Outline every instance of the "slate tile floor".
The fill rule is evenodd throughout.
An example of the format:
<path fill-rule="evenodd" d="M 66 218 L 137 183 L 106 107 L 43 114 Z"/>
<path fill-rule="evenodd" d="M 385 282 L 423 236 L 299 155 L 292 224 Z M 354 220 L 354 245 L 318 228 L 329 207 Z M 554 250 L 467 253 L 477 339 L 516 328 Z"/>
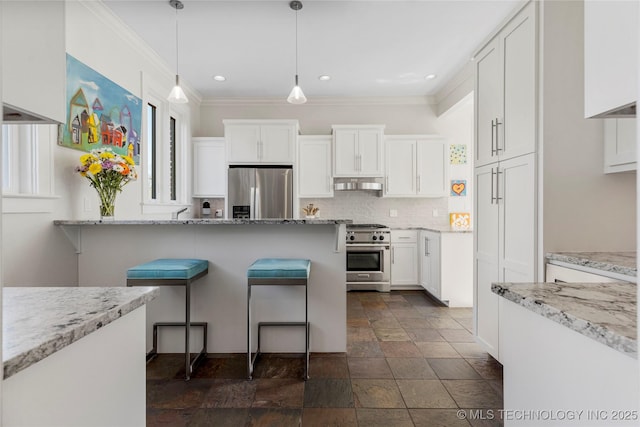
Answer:
<path fill-rule="evenodd" d="M 198 368 L 191 381 L 184 382 L 183 355 L 162 354 L 147 366 L 147 426 L 275 426 L 332 426 L 389 427 L 418 426 L 433 427 L 480 426 L 501 426 L 498 409 L 502 408 L 502 366 L 475 344 L 472 334 L 472 309 L 441 307 L 420 291 L 395 291 L 388 294 L 373 292 L 347 292 L 347 317 L 348 337 L 347 354 L 312 354 L 310 364 L 310 380 L 303 382 L 303 359 L 297 355 L 265 355 L 256 366 L 253 381 L 246 381 L 246 357 L 242 354 L 212 355 Z M 462 408 L 468 417 L 462 420 L 456 413 Z"/>

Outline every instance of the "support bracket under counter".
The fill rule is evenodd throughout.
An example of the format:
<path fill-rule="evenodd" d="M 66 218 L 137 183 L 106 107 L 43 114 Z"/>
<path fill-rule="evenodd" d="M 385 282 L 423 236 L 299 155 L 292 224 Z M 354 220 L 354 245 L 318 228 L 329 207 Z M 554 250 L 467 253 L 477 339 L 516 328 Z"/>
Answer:
<path fill-rule="evenodd" d="M 59 225 L 65 235 L 69 241 L 73 245 L 76 254 L 82 253 L 82 236 L 81 229 L 79 226 Z"/>

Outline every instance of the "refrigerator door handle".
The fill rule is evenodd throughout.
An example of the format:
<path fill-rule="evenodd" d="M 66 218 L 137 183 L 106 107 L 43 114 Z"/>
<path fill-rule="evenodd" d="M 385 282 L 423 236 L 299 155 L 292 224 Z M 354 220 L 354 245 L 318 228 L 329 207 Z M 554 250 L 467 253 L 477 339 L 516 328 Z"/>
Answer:
<path fill-rule="evenodd" d="M 256 202 L 255 204 L 256 198 L 256 188 L 251 186 L 250 191 L 250 219 L 255 219 L 256 215 L 255 209 L 256 207 Z"/>

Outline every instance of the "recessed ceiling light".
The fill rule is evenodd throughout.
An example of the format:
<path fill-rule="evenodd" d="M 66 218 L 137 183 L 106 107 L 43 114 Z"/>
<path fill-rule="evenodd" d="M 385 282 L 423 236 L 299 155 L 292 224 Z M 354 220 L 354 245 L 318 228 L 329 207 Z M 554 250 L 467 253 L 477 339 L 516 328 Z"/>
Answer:
<path fill-rule="evenodd" d="M 327 75 L 322 75 L 317 78 L 321 81 L 327 81 L 331 80 L 331 76 Z"/>
<path fill-rule="evenodd" d="M 215 81 L 222 82 L 226 81 L 226 78 L 224 76 L 220 75 L 216 75 L 214 76 L 213 77 L 213 78 Z"/>
<path fill-rule="evenodd" d="M 432 80 L 436 78 L 438 76 L 435 74 L 429 74 L 425 76 L 425 80 Z"/>

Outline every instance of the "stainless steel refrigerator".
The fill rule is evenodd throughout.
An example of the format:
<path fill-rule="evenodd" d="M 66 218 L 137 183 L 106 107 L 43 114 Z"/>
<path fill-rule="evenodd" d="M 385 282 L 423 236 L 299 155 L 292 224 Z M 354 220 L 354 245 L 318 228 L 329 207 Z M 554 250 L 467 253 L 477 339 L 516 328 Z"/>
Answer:
<path fill-rule="evenodd" d="M 292 218 L 293 208 L 293 171 L 291 166 L 229 166 L 228 175 L 228 208 L 233 218 L 263 219 L 268 218 Z"/>

